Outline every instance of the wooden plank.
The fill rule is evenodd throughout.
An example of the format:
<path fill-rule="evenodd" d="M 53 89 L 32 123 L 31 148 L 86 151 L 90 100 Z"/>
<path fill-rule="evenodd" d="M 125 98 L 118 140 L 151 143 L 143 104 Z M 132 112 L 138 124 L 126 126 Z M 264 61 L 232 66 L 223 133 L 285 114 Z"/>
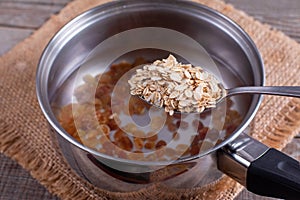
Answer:
<path fill-rule="evenodd" d="M 251 0 L 251 2 L 248 1 L 250 0 L 224 0 L 225 2 L 230 3 L 235 6 L 235 7 L 244 11 L 249 14 L 252 13 L 261 13 L 265 15 L 271 15 L 281 17 L 279 16 L 294 15 L 299 16 L 299 1 L 297 0 L 267 0 L 263 1 L 259 0 Z"/>
<path fill-rule="evenodd" d="M 0 24 L 0 55 L 8 50 L 13 46 L 31 34 L 32 31 L 40 26 L 42 22 L 48 18 L 52 14 L 58 11 L 54 9 L 50 11 L 47 10 L 53 5 L 63 5 L 70 0 L 0 0 L 0 23 L 1 25 L 1 20 L 5 22 L 2 28 Z M 235 7 L 240 9 L 253 16 L 260 21 L 270 24 L 295 39 L 300 37 L 299 31 L 300 21 L 300 11 L 299 13 L 300 4 L 300 0 L 251 0 L 253 1 L 245 0 L 224 0 L 227 2 L 234 4 Z M 300 159 L 300 139 L 296 138 L 293 143 L 286 148 L 287 153 Z M 251 199 L 252 200 L 269 200 L 273 198 L 260 197 L 244 190 L 236 199 L 237 200 Z M 33 19 L 32 27 L 28 27 L 28 23 Z M 24 191 L 24 192 L 24 198 L 31 193 Z M 15 197 L 11 195 L 12 199 L 20 197 L 17 193 Z M 21 187 L 17 183 L 15 187 Z M 5 13 L 10 14 L 9 16 L 5 16 Z M 23 28 L 12 28 L 19 26 Z M 40 21 L 34 18 L 41 18 Z M 23 12 L 27 12 L 27 14 L 23 14 Z M 2 20 L 4 16 L 6 20 Z M 23 25 L 26 24 L 27 28 Z M 41 10 L 38 13 L 37 10 Z"/>
<path fill-rule="evenodd" d="M 258 20 L 264 23 L 270 24 L 273 27 L 283 32 L 287 35 L 299 42 L 300 42 L 300 0 L 274 0 L 270 1 L 252 0 L 250 4 L 248 0 L 224 0 L 225 2 L 233 4 L 237 8 L 244 11 Z"/>
<path fill-rule="evenodd" d="M 0 26 L 14 27 L 27 28 L 31 29 L 35 29 L 39 27 L 48 19 L 51 14 L 58 12 L 62 7 L 62 5 L 54 5 L 56 4 L 51 5 L 29 4 L 16 3 L 8 2 L 0 2 Z"/>
<path fill-rule="evenodd" d="M 44 4 L 58 4 L 63 5 L 71 1 L 72 0 L 0 0 L 3 2 L 19 2 L 25 4 L 29 3 Z"/>
<path fill-rule="evenodd" d="M 285 149 L 283 151 L 295 159 L 299 161 L 300 161 L 300 139 L 299 135 L 295 137 L 291 143 L 287 145 Z"/>
<path fill-rule="evenodd" d="M 0 27 L 0 55 L 4 54 L 6 52 L 18 43 L 29 36 L 33 31 L 34 30 L 24 29 L 10 28 Z"/>

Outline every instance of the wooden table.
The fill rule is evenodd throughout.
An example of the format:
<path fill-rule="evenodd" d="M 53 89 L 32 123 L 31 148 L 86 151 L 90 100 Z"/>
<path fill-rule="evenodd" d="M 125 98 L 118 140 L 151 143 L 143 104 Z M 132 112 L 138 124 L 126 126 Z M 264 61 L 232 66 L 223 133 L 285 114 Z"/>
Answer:
<path fill-rule="evenodd" d="M 10 50 L 13 46 L 27 37 L 41 26 L 51 15 L 56 13 L 71 0 L 0 0 L 0 55 Z M 300 43 L 300 0 L 225 0 L 225 2 L 231 3 L 236 7 L 255 17 L 259 21 L 269 24 L 288 35 Z M 12 200 L 16 199 L 21 200 L 28 199 L 32 200 L 51 199 L 59 199 L 48 193 L 46 189 L 42 186 L 26 171 L 14 161 L 0 154 L 0 200 Z M 300 161 L 300 137 L 296 136 L 292 143 L 287 146 L 284 151 Z M 253 199 L 256 200 L 272 199 L 258 196 L 244 190 L 235 200 Z"/>

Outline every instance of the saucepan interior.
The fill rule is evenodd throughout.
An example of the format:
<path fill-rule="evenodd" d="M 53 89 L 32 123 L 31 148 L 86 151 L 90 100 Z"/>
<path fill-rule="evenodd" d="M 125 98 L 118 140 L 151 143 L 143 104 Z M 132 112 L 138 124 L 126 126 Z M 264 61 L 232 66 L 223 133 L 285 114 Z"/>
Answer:
<path fill-rule="evenodd" d="M 57 116 L 57 110 L 73 102 L 74 82 L 82 78 L 80 74 L 86 70 L 95 75 L 106 72 L 111 65 L 117 65 L 124 61 L 131 63 L 142 57 L 146 61 L 165 58 L 171 53 L 177 56 L 181 62 L 188 62 L 192 60 L 196 64 L 203 65 L 201 59 L 204 54 L 210 58 L 208 62 L 212 63 L 226 87 L 232 87 L 246 85 L 263 85 L 264 81 L 263 65 L 257 49 L 247 34 L 239 27 L 227 18 L 213 10 L 201 5 L 183 1 L 152 1 L 125 1 L 109 3 L 86 12 L 73 20 L 57 33 L 45 50 L 40 61 L 37 73 L 37 91 L 40 104 L 65 158 L 78 173 L 97 186 L 112 190 L 133 190 L 143 187 L 139 183 L 148 184 L 158 181 L 177 187 L 193 187 L 203 184 L 204 176 L 209 182 L 218 177 L 210 175 L 217 172 L 214 160 L 214 152 L 234 139 L 248 126 L 257 111 L 261 97 L 257 95 L 245 95 L 236 97 L 228 101 L 233 102 L 232 109 L 239 112 L 239 120 L 237 125 L 231 128 L 230 133 L 218 139 L 217 143 L 203 151 L 172 162 L 158 161 L 140 161 L 109 155 L 81 143 L 69 134 L 61 125 Z M 191 45 L 193 42 L 202 47 L 198 49 Z M 124 63 L 121 67 L 128 66 Z M 114 187 L 112 182 L 117 182 Z"/>

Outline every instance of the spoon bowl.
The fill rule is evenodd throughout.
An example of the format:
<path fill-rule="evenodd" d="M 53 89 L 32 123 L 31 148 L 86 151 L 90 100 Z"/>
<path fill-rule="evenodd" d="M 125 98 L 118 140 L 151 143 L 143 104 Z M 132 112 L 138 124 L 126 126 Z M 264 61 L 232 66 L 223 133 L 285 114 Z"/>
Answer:
<path fill-rule="evenodd" d="M 171 54 L 165 59 L 157 60 L 151 64 L 142 65 L 137 68 L 134 75 L 132 75 L 128 82 L 130 86 L 130 94 L 139 96 L 140 97 L 149 104 L 160 108 L 164 107 L 166 112 L 172 115 L 176 112 L 179 113 L 201 113 L 209 108 L 213 108 L 226 97 L 243 94 L 263 94 L 296 97 L 300 97 L 300 86 L 249 86 L 235 87 L 228 89 L 225 88 L 224 83 L 218 80 L 214 73 L 209 72 L 201 67 L 190 64 L 182 64 Z"/>
<path fill-rule="evenodd" d="M 220 98 L 216 100 L 216 105 L 226 98 L 232 96 L 237 95 L 250 94 L 254 94 L 275 95 L 280 96 L 293 97 L 300 98 L 300 86 L 244 86 L 227 89 L 225 89 L 223 85 L 219 83 L 219 87 L 221 87 L 222 92 Z M 138 97 L 152 106 L 158 107 L 160 107 L 150 103 L 140 96 L 138 96 Z M 206 112 L 210 110 L 211 110 L 211 108 L 207 108 L 202 112 Z M 182 112 L 175 110 L 174 113 L 182 113 Z"/>

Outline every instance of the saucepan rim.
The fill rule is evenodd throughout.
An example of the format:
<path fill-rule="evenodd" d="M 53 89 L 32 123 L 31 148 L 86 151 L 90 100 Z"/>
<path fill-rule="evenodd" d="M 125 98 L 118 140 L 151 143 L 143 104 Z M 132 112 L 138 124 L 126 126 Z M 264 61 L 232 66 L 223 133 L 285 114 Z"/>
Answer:
<path fill-rule="evenodd" d="M 145 1 L 133 0 L 128 1 L 124 1 L 110 2 L 93 8 L 81 14 L 72 20 L 59 30 L 50 41 L 44 50 L 38 64 L 36 76 L 36 83 L 37 97 L 42 111 L 48 122 L 53 129 L 65 139 L 72 144 L 83 150 L 101 158 L 111 160 L 118 161 L 124 163 L 137 165 L 158 166 L 171 164 L 167 161 L 141 161 L 119 158 L 100 153 L 85 146 L 77 141 L 65 131 L 63 129 L 57 121 L 52 111 L 47 92 L 49 75 L 51 68 L 51 64 L 59 52 L 63 47 L 67 41 L 79 32 L 90 25 L 95 19 L 100 20 L 101 18 L 108 17 L 116 12 L 120 12 L 126 10 L 141 8 L 158 7 L 166 6 L 170 9 L 176 9 L 180 12 L 191 12 L 192 14 L 199 15 L 199 12 L 203 13 L 207 17 L 226 22 L 226 28 L 228 27 L 240 36 L 248 45 L 247 49 L 252 51 L 260 67 L 259 70 L 262 75 L 258 80 L 254 80 L 263 86 L 265 81 L 263 62 L 259 52 L 256 46 L 248 34 L 238 25 L 230 19 L 217 11 L 203 5 L 189 1 L 159 0 L 149 0 Z M 255 95 L 256 100 L 251 102 L 252 109 L 252 113 L 247 113 L 243 121 L 237 130 L 228 138 L 219 144 L 207 151 L 197 155 L 184 158 L 175 161 L 172 163 L 181 163 L 199 158 L 216 151 L 234 140 L 239 135 L 240 135 L 253 119 L 258 110 L 262 100 L 262 95 Z M 229 31 L 223 27 L 223 31 Z"/>

